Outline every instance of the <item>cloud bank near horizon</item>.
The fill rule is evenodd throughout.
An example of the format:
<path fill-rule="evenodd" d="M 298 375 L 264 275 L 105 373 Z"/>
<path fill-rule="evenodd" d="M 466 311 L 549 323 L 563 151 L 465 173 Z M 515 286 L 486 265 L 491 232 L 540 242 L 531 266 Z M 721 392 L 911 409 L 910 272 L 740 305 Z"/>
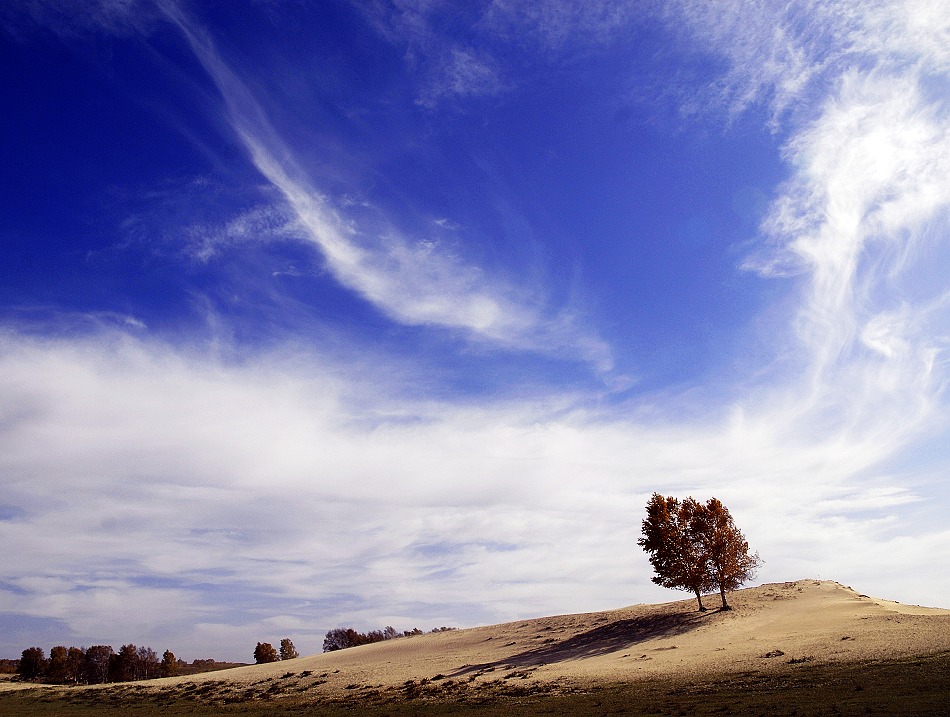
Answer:
<path fill-rule="evenodd" d="M 7 563 L 2 611 L 62 621 L 61 639 L 99 635 L 112 640 L 169 641 L 190 652 L 200 652 L 212 629 L 222 650 L 235 657 L 253 636 L 283 630 L 309 650 L 318 650 L 323 631 L 339 624 L 484 623 L 540 612 L 575 611 L 674 596 L 649 585 L 649 568 L 634 546 L 640 512 L 652 490 L 720 496 L 729 506 L 767 562 L 763 579 L 819 574 L 920 602 L 938 602 L 944 587 L 924 570 L 924 563 L 946 553 L 946 531 L 924 501 L 940 488 L 934 476 L 913 481 L 879 470 L 905 439 L 846 430 L 816 440 L 806 417 L 737 414 L 720 424 L 657 425 L 575 406 L 521 403 L 468 407 L 381 399 L 376 382 L 341 377 L 314 357 L 264 357 L 250 366 L 215 365 L 176 350 L 116 335 L 106 340 L 52 341 L 7 336 L 3 352 L 4 395 L 14 398 L 19 414 L 7 417 L 3 440 L 6 516 L 0 528 L 8 544 L 22 546 Z M 899 589 L 880 574 L 882 564 L 902 573 Z M 906 542 L 929 547 L 908 556 Z"/>
<path fill-rule="evenodd" d="M 244 657 L 256 640 L 292 635 L 300 649 L 317 651 L 326 628 L 469 624 L 677 597 L 650 584 L 648 564 L 634 547 L 643 506 L 652 491 L 720 497 L 766 560 L 762 579 L 834 578 L 893 599 L 940 605 L 950 585 L 926 567 L 950 560 L 950 532 L 945 528 L 946 404 L 950 211 L 950 10 L 945 2 L 737 4 L 712 12 L 700 3 L 680 3 L 672 19 L 726 67 L 698 96 L 718 98 L 716 122 L 759 110 L 773 129 L 789 171 L 763 218 L 760 241 L 743 266 L 767 281 L 787 281 L 793 288 L 759 335 L 773 361 L 733 377 L 625 398 L 551 387 L 524 399 L 407 395 L 414 369 L 371 354 L 355 363 L 290 343 L 235 361 L 143 331 L 104 329 L 64 337 L 31 331 L 10 321 L 0 341 L 0 474 L 5 478 L 0 533 L 11 554 L 0 580 L 0 614 L 49 622 L 56 641 L 170 642 L 174 649 L 203 656 L 212 638 L 226 657 Z M 614 348 L 569 313 L 551 314 L 535 290 L 523 291 L 439 247 L 390 234 L 371 242 L 339 205 L 317 190 L 240 76 L 219 55 L 210 34 L 178 4 L 161 3 L 223 98 L 227 119 L 260 174 L 280 193 L 303 240 L 316 244 L 334 278 L 400 324 L 463 332 L 474 344 L 585 361 L 598 376 L 609 376 Z M 543 16 L 510 3 L 493 3 L 482 26 L 523 38 L 526 26 L 550 49 L 564 46 L 563 22 L 577 7 L 553 2 Z M 474 94 L 422 70 L 420 95 L 426 108 Z M 618 27 L 641 21 L 618 11 L 585 16 L 604 43 Z M 423 11 L 407 18 L 428 47 L 447 48 Z M 501 59 L 481 57 L 481 67 L 501 67 Z M 693 106 L 684 106 L 684 124 L 696 120 Z"/>

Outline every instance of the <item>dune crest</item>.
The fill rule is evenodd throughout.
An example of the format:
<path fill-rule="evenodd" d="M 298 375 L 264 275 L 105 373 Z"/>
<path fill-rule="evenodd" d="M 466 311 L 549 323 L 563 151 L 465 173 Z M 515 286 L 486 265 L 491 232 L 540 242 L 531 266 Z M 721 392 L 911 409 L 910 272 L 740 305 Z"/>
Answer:
<path fill-rule="evenodd" d="M 331 695 L 354 689 L 383 689 L 447 679 L 468 684 L 514 680 L 563 685 L 637 680 L 660 676 L 685 678 L 771 669 L 804 663 L 852 662 L 929 655 L 950 650 L 950 610 L 909 606 L 864 595 L 833 581 L 803 580 L 742 589 L 731 594 L 732 611 L 697 613 L 694 599 L 651 605 L 637 605 L 605 612 L 554 616 L 400 639 L 276 663 L 147 683 L 156 687 L 176 681 L 210 681 L 249 685 L 293 673 L 313 681 L 320 692 Z"/>

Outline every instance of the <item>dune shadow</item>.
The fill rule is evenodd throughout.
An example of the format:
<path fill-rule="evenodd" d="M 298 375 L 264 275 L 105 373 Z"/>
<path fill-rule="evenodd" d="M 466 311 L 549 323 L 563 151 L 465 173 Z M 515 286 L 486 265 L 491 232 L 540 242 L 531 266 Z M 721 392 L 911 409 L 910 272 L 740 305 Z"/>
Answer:
<path fill-rule="evenodd" d="M 492 670 L 503 666 L 512 668 L 554 663 L 600 656 L 633 647 L 642 642 L 659 637 L 670 637 L 685 633 L 697 627 L 717 611 L 711 610 L 705 613 L 689 612 L 654 615 L 618 620 L 589 630 L 560 641 L 549 638 L 550 642 L 493 662 L 464 666 L 452 674 L 453 677 Z"/>

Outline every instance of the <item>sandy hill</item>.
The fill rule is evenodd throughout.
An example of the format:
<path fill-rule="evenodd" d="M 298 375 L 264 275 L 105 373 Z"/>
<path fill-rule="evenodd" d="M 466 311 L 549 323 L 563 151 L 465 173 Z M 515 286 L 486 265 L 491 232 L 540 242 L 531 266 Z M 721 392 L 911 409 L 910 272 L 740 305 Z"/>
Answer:
<path fill-rule="evenodd" d="M 362 690 L 406 689 L 406 684 L 505 685 L 582 685 L 600 682 L 622 682 L 658 676 L 692 678 L 715 674 L 765 671 L 796 664 L 879 660 L 928 655 L 950 651 L 950 610 L 915 607 L 866 596 L 835 582 L 806 580 L 747 588 L 730 594 L 731 611 L 698 613 L 693 599 L 654 605 L 639 605 L 606 612 L 556 616 L 401 639 L 282 662 L 146 683 L 157 690 L 187 683 L 213 682 L 237 691 L 294 684 L 294 689 L 331 696 Z"/>

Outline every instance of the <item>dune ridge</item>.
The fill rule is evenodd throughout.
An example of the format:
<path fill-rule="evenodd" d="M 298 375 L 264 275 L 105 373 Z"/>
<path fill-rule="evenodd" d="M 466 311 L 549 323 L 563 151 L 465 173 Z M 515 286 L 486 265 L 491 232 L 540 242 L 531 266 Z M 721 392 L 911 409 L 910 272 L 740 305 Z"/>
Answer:
<path fill-rule="evenodd" d="M 801 580 L 743 589 L 729 594 L 732 610 L 698 613 L 694 598 L 659 604 L 642 604 L 603 612 L 559 615 L 398 639 L 285 661 L 175 678 L 74 688 L 3 682 L 0 691 L 8 694 L 32 694 L 94 706 L 114 699 L 125 705 L 160 704 L 162 712 L 173 708 L 168 705 L 204 702 L 221 707 L 272 704 L 272 700 L 315 706 L 391 705 L 418 698 L 473 704 L 517 698 L 581 695 L 625 685 L 636 691 L 661 683 L 660 702 L 669 686 L 720 685 L 747 693 L 749 679 L 760 689 L 793 689 L 800 684 L 828 685 L 827 676 L 842 670 L 869 678 L 868 667 L 899 664 L 882 679 L 903 679 L 905 692 L 918 699 L 918 677 L 906 677 L 900 661 L 939 660 L 922 678 L 940 686 L 950 650 L 950 610 L 907 605 L 861 594 L 834 581 Z M 945 689 L 939 686 L 931 698 L 942 704 Z M 926 705 L 919 714 L 937 714 Z M 906 705 L 904 694 L 890 697 Z"/>
<path fill-rule="evenodd" d="M 769 670 L 796 664 L 885 660 L 950 652 L 950 610 L 910 606 L 864 595 L 833 581 L 801 580 L 743 589 L 730 594 L 731 611 L 698 612 L 692 599 L 649 605 L 636 605 L 606 612 L 560 615 L 400 639 L 275 663 L 146 683 L 156 689 L 181 681 L 227 683 L 246 686 L 292 675 L 307 677 L 317 691 L 331 696 L 358 689 L 384 689 L 442 680 L 473 684 L 503 680 L 529 680 L 533 683 L 584 685 L 599 682 L 620 682 L 658 677 L 699 678 L 717 674 Z"/>

